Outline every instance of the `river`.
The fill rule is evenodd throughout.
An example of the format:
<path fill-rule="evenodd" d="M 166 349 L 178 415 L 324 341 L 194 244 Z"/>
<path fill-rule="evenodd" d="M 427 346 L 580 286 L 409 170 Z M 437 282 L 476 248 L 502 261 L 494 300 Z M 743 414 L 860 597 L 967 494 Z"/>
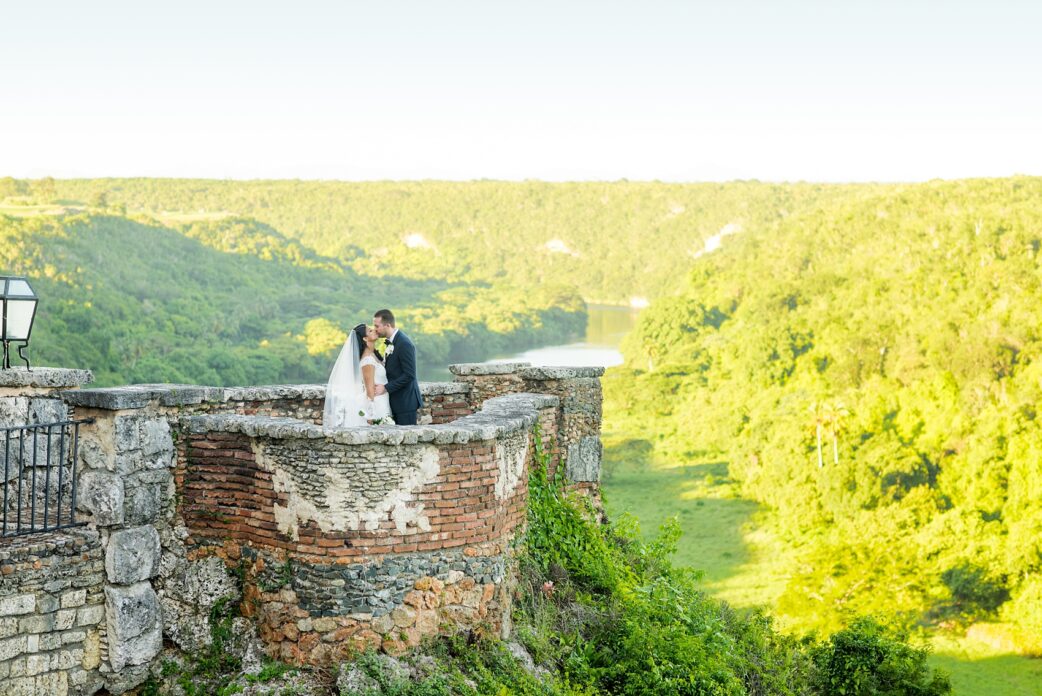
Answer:
<path fill-rule="evenodd" d="M 525 362 L 540 366 L 592 366 L 609 367 L 621 364 L 624 360 L 619 349 L 622 339 L 635 325 L 638 311 L 629 308 L 605 305 L 589 305 L 586 331 L 582 341 L 565 344 L 554 344 L 532 349 L 519 353 L 495 357 L 485 362 Z M 452 379 L 447 369 L 432 369 L 422 370 L 421 379 L 428 381 L 447 381 Z"/>

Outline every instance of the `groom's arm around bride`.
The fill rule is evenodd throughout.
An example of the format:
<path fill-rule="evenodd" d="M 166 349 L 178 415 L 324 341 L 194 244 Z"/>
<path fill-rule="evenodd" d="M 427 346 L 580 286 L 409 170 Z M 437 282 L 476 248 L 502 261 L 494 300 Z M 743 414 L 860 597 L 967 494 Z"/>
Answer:
<path fill-rule="evenodd" d="M 378 333 L 386 339 L 385 358 L 385 367 L 387 374 L 387 382 L 385 389 L 388 394 L 394 421 L 399 425 L 415 425 L 417 421 L 417 410 L 423 405 L 417 375 L 415 346 L 406 334 L 396 329 L 394 316 L 390 310 L 383 309 L 374 314 L 374 325 Z"/>

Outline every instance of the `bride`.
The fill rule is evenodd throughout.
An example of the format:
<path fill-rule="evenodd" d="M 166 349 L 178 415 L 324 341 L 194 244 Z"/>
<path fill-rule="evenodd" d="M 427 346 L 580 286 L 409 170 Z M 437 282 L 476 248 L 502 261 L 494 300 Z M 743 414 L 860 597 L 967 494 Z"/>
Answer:
<path fill-rule="evenodd" d="M 325 427 L 352 427 L 370 424 L 393 424 L 388 394 L 375 394 L 375 386 L 387 384 L 386 371 L 375 350 L 375 343 L 378 337 L 375 329 L 363 323 L 353 328 L 335 363 L 327 386 L 323 422 Z"/>

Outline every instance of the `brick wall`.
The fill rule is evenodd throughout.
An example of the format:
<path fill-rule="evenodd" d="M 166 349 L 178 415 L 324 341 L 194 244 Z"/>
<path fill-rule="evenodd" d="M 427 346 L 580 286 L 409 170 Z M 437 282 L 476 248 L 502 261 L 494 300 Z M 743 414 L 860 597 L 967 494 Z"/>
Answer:
<path fill-rule="evenodd" d="M 246 570 L 246 602 L 270 654 L 296 662 L 325 662 L 352 646 L 377 645 L 394 652 L 438 631 L 443 624 L 468 627 L 483 623 L 497 631 L 508 616 L 510 601 L 508 586 L 509 544 L 525 519 L 528 475 L 534 447 L 529 428 L 538 420 L 549 442 L 555 441 L 557 420 L 554 402 L 544 401 L 519 428 L 489 428 L 490 416 L 476 416 L 472 427 L 464 417 L 457 431 L 432 428 L 418 433 L 416 443 L 341 443 L 315 439 L 307 426 L 286 430 L 281 421 L 271 420 L 266 435 L 256 432 L 257 421 L 194 417 L 180 445 L 175 477 L 181 495 L 180 514 L 189 532 L 187 544 L 194 559 L 215 555 Z M 217 430 L 252 427 L 253 435 Z M 526 414 L 522 406 L 514 405 L 516 419 Z"/>

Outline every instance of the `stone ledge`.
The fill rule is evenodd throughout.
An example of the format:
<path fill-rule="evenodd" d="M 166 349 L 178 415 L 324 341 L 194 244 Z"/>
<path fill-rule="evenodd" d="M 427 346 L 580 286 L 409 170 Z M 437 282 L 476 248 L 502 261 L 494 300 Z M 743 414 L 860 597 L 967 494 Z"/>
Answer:
<path fill-rule="evenodd" d="M 469 394 L 472 389 L 472 384 L 461 382 L 423 382 L 419 385 L 422 396 L 433 396 L 455 394 Z"/>
<path fill-rule="evenodd" d="M 168 406 L 200 403 L 204 401 L 216 401 L 223 390 L 219 388 L 176 384 L 138 384 L 107 388 L 87 389 L 63 392 L 62 396 L 66 403 L 76 406 L 109 410 L 117 410 L 143 408 L 155 401 Z"/>
<path fill-rule="evenodd" d="M 599 378 L 605 373 L 605 367 L 585 367 L 543 366 L 541 367 L 527 367 L 519 370 L 520 376 L 524 379 L 536 381 L 543 380 L 553 380 L 587 378 Z"/>
<path fill-rule="evenodd" d="M 407 445 L 421 443 L 449 444 L 488 440 L 529 428 L 536 423 L 539 409 L 558 406 L 559 400 L 556 396 L 532 394 L 511 394 L 485 401 L 481 412 L 466 416 L 447 424 L 419 426 L 368 426 L 345 428 L 328 428 L 289 418 L 224 414 L 185 416 L 180 421 L 192 434 L 204 434 L 210 432 L 226 432 L 239 433 L 251 437 L 265 437 L 279 439 L 326 439 L 339 444 L 358 445 L 366 444 Z"/>
<path fill-rule="evenodd" d="M 93 374 L 88 370 L 47 367 L 39 367 L 28 370 L 23 367 L 13 367 L 9 369 L 0 369 L 0 387 L 33 387 L 56 388 L 71 388 L 78 387 L 93 381 Z"/>
<path fill-rule="evenodd" d="M 263 401 L 288 400 L 324 399 L 325 393 L 325 385 L 274 385 L 239 387 L 230 387 L 224 388 L 220 400 L 225 402 L 232 401 Z"/>
<path fill-rule="evenodd" d="M 74 406 L 112 410 L 136 409 L 146 407 L 154 402 L 161 406 L 177 406 L 207 403 L 290 400 L 324 400 L 326 385 L 274 385 L 225 388 L 182 384 L 137 384 L 117 387 L 73 390 L 61 393 L 65 402 Z M 421 383 L 421 393 L 428 396 L 469 393 L 471 386 L 463 382 Z"/>
<path fill-rule="evenodd" d="M 453 375 L 460 376 L 480 376 L 513 374 L 524 368 L 530 367 L 530 363 L 524 362 L 505 362 L 501 363 L 465 363 L 449 365 L 449 370 Z"/>

